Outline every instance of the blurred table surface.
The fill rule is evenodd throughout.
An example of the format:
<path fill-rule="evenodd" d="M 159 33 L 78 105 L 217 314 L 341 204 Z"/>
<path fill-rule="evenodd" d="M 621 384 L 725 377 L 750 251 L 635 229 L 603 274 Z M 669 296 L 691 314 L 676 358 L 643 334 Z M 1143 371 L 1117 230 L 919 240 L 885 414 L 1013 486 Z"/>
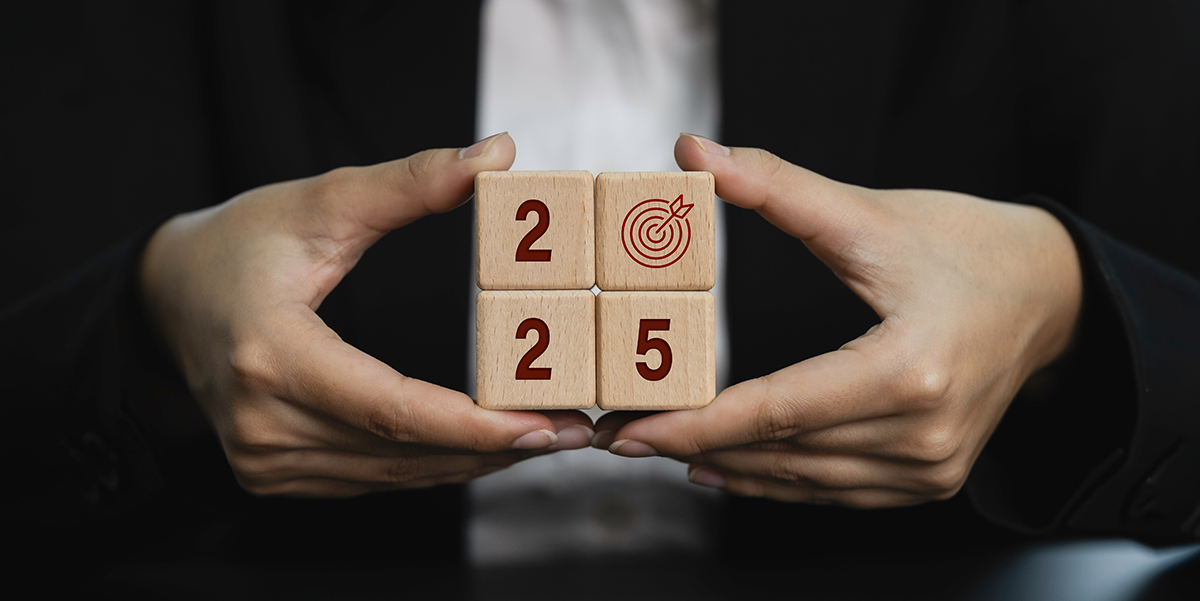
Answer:
<path fill-rule="evenodd" d="M 92 586 L 99 592 L 130 598 L 219 599 L 377 599 L 416 598 L 491 600 L 578 599 L 638 600 L 643 599 L 685 599 L 690 600 L 775 598 L 859 600 L 887 599 L 1025 601 L 1062 600 L 1115 601 L 1200 600 L 1200 543 L 1156 549 L 1123 539 L 1099 539 L 1021 545 L 980 555 L 915 556 L 902 551 L 776 567 L 729 567 L 701 562 L 674 562 L 667 558 L 613 563 L 597 562 L 478 568 L 437 568 L 400 566 L 369 569 L 256 569 L 204 562 L 127 565 L 111 570 Z"/>

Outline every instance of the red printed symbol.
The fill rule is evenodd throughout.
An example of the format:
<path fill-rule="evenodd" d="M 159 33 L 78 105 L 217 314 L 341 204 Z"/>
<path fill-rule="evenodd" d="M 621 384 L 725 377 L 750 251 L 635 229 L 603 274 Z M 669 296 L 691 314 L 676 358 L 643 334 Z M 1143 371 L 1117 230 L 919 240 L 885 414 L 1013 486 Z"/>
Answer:
<path fill-rule="evenodd" d="M 550 224 L 550 215 L 548 207 L 541 200 L 531 199 L 523 202 L 518 209 L 516 216 L 517 221 L 524 221 L 530 212 L 537 214 L 537 221 L 533 228 L 523 237 L 516 250 L 515 260 L 519 262 L 547 262 L 551 261 L 552 250 L 548 249 L 542 250 L 531 249 L 532 244 L 545 234 Z"/>
<path fill-rule="evenodd" d="M 533 347 L 523 355 L 516 368 L 516 380 L 551 380 L 552 368 L 548 367 L 532 367 L 532 363 L 537 359 L 547 350 L 550 340 L 550 333 L 548 325 L 542 320 L 537 318 L 527 318 L 519 324 L 516 335 L 516 339 L 525 339 L 530 330 L 536 332 L 538 336 L 537 340 Z"/>
<path fill-rule="evenodd" d="M 651 199 L 640 202 L 627 213 L 622 226 L 622 243 L 629 257 L 642 266 L 650 268 L 663 268 L 673 264 L 683 257 L 690 245 L 691 229 L 686 217 L 694 205 L 684 204 L 682 193 L 672 203 L 662 199 Z"/>
<path fill-rule="evenodd" d="M 639 375 L 647 381 L 660 381 L 670 373 L 673 361 L 672 349 L 665 339 L 650 336 L 650 331 L 670 331 L 670 319 L 641 319 L 639 323 L 639 331 L 637 343 L 637 354 L 645 356 L 650 350 L 656 350 L 660 355 L 659 367 L 652 369 L 644 361 L 635 362 Z"/>

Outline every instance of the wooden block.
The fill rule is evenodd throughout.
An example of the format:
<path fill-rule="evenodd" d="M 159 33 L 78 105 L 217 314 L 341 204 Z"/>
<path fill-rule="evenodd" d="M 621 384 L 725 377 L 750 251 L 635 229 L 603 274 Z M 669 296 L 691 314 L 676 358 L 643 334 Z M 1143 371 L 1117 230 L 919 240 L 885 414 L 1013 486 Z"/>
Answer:
<path fill-rule="evenodd" d="M 477 339 L 477 401 L 479 406 L 490 409 L 586 409 L 594 406 L 596 391 L 595 297 L 590 290 L 575 291 L 485 291 L 478 294 L 476 307 Z"/>
<path fill-rule="evenodd" d="M 716 394 L 715 325 L 715 301 L 710 292 L 606 292 L 600 293 L 597 300 L 598 362 L 598 404 L 605 410 L 659 410 L 699 408 L 711 403 Z"/>
<path fill-rule="evenodd" d="M 596 241 L 598 287 L 603 290 L 710 290 L 715 284 L 715 211 L 714 178 L 709 172 L 664 172 L 660 173 L 601 173 L 596 180 Z"/>
<path fill-rule="evenodd" d="M 481 172 L 475 179 L 475 192 L 478 284 L 481 289 L 509 290 L 526 289 L 591 289 L 595 276 L 593 176 L 587 171 L 519 171 L 515 172 Z"/>

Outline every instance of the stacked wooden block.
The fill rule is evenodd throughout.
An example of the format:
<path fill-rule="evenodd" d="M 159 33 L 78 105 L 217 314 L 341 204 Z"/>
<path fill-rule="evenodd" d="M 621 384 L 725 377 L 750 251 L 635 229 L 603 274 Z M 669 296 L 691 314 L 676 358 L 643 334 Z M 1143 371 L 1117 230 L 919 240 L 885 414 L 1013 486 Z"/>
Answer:
<path fill-rule="evenodd" d="M 715 203 L 713 175 L 705 172 L 665 173 L 602 173 L 594 179 L 587 171 L 530 172 L 482 172 L 476 179 L 477 275 L 481 292 L 477 298 L 477 401 L 481 407 L 493 409 L 587 409 L 597 403 L 605 410 L 655 410 L 694 408 L 709 404 L 715 395 L 715 306 L 710 290 L 715 283 Z M 597 297 L 591 293 L 593 283 L 602 291 Z"/>

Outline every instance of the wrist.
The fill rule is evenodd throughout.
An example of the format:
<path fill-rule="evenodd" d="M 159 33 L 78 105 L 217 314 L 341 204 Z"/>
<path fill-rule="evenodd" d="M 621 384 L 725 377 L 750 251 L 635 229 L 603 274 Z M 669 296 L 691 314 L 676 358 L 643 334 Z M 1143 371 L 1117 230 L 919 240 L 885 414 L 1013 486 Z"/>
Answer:
<path fill-rule="evenodd" d="M 179 349 L 177 327 L 183 318 L 177 297 L 185 293 L 185 282 L 181 276 L 182 254 L 182 226 L 190 214 L 180 214 L 166 221 L 149 237 L 136 264 L 136 290 L 141 309 L 147 326 L 158 347 L 170 357 L 175 367 L 183 374 L 187 373 Z"/>
<path fill-rule="evenodd" d="M 177 382 L 178 386 L 162 387 L 153 394 L 141 396 L 132 401 L 135 410 L 146 426 L 166 438 L 189 439 L 208 433 L 209 426 L 189 392 L 174 341 L 174 330 L 168 326 L 178 319 L 169 308 L 171 304 L 166 297 L 165 291 L 179 288 L 179 283 L 172 280 L 168 267 L 174 251 L 173 244 L 177 235 L 178 223 L 185 215 L 178 215 L 161 224 L 148 239 L 135 263 L 134 283 L 135 301 L 131 307 L 136 313 L 129 320 L 135 324 L 142 353 L 154 359 L 160 373 L 169 373 L 170 381 Z"/>
<path fill-rule="evenodd" d="M 1037 340 L 1031 372 L 1036 371 L 1060 359 L 1069 352 L 1077 338 L 1083 299 L 1083 275 L 1078 251 L 1068 230 L 1056 217 L 1041 208 L 1029 207 L 1039 232 L 1037 239 L 1041 242 L 1034 247 L 1033 261 L 1030 266 L 1030 272 L 1044 296 L 1046 309 L 1043 325 L 1037 336 Z"/>

